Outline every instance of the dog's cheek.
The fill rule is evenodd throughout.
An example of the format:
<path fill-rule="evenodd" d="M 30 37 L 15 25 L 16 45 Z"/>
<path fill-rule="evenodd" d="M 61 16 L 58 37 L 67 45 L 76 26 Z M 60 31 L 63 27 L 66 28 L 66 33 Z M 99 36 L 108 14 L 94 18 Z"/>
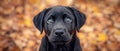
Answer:
<path fill-rule="evenodd" d="M 46 34 L 49 36 L 51 33 L 51 28 L 52 28 L 49 24 L 48 26 L 46 22 L 45 25 L 45 29 L 44 29 Z"/>
<path fill-rule="evenodd" d="M 55 37 L 53 33 L 51 32 L 49 36 L 48 37 L 50 42 L 53 42 L 55 39 Z"/>
<path fill-rule="evenodd" d="M 76 33 L 75 26 L 75 22 L 74 20 L 71 26 L 71 34 L 75 34 Z"/>
<path fill-rule="evenodd" d="M 75 27 L 75 26 L 76 25 L 72 24 L 68 27 L 68 31 L 70 35 L 74 34 L 76 32 Z"/>
<path fill-rule="evenodd" d="M 48 41 L 51 42 L 52 42 L 52 37 L 50 36 L 48 36 Z"/>

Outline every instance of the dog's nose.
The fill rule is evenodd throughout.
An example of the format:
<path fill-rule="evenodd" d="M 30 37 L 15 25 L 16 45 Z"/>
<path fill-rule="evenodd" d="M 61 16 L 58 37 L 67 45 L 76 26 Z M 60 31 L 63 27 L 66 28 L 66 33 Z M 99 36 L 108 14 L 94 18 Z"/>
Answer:
<path fill-rule="evenodd" d="M 58 36 L 62 36 L 64 34 L 64 30 L 60 29 L 59 29 L 55 31 L 55 34 Z"/>

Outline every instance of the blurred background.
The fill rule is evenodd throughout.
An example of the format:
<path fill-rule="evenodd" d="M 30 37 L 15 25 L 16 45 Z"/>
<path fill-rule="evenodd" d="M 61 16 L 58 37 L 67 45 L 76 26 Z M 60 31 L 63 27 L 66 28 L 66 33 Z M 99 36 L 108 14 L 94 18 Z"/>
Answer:
<path fill-rule="evenodd" d="M 36 29 L 38 28 L 35 28 L 32 21 L 33 21 L 34 16 L 44 9 L 45 8 L 46 8 L 58 5 L 68 6 L 73 7 L 78 9 L 82 12 L 87 16 L 87 19 L 85 25 L 81 28 L 79 33 L 77 33 L 77 35 L 80 39 L 80 43 L 83 50 L 84 51 L 120 51 L 120 0 L 0 0 L 0 51 L 38 51 L 39 46 L 41 41 L 41 38 L 44 36 L 44 32 L 43 34 L 40 34 L 39 30 Z"/>

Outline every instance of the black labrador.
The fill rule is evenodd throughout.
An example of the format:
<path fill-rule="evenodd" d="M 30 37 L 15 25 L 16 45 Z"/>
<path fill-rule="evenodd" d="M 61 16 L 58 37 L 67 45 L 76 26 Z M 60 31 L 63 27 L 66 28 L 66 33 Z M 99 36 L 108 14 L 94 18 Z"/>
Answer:
<path fill-rule="evenodd" d="M 45 36 L 43 37 L 39 51 L 82 51 L 81 46 L 80 48 L 80 43 L 78 37 L 76 35 L 76 31 L 80 32 L 79 31 L 79 30 L 83 25 L 85 22 L 86 18 L 84 14 L 80 12 L 76 9 L 71 7 L 61 6 L 57 6 L 53 7 L 45 9 L 44 10 L 34 17 L 33 21 L 35 25 L 40 31 L 42 34 L 44 28 L 45 33 Z"/>

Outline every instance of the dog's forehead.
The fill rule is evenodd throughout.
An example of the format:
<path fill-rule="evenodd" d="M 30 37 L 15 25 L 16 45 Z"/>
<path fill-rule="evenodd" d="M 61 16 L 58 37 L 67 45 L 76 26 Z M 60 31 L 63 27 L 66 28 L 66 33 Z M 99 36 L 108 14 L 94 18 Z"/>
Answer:
<path fill-rule="evenodd" d="M 59 7 L 54 7 L 49 10 L 48 14 L 72 14 L 70 10 L 64 7 L 58 6 Z"/>
<path fill-rule="evenodd" d="M 68 8 L 60 6 L 56 6 L 58 7 L 53 7 L 47 12 L 45 16 L 45 20 L 46 20 L 52 16 L 59 18 L 60 18 L 64 15 L 68 15 L 70 17 L 74 19 L 74 15 L 73 14 Z"/>
<path fill-rule="evenodd" d="M 53 7 L 51 10 L 51 11 L 56 12 L 70 12 L 67 8 L 63 7 Z"/>

